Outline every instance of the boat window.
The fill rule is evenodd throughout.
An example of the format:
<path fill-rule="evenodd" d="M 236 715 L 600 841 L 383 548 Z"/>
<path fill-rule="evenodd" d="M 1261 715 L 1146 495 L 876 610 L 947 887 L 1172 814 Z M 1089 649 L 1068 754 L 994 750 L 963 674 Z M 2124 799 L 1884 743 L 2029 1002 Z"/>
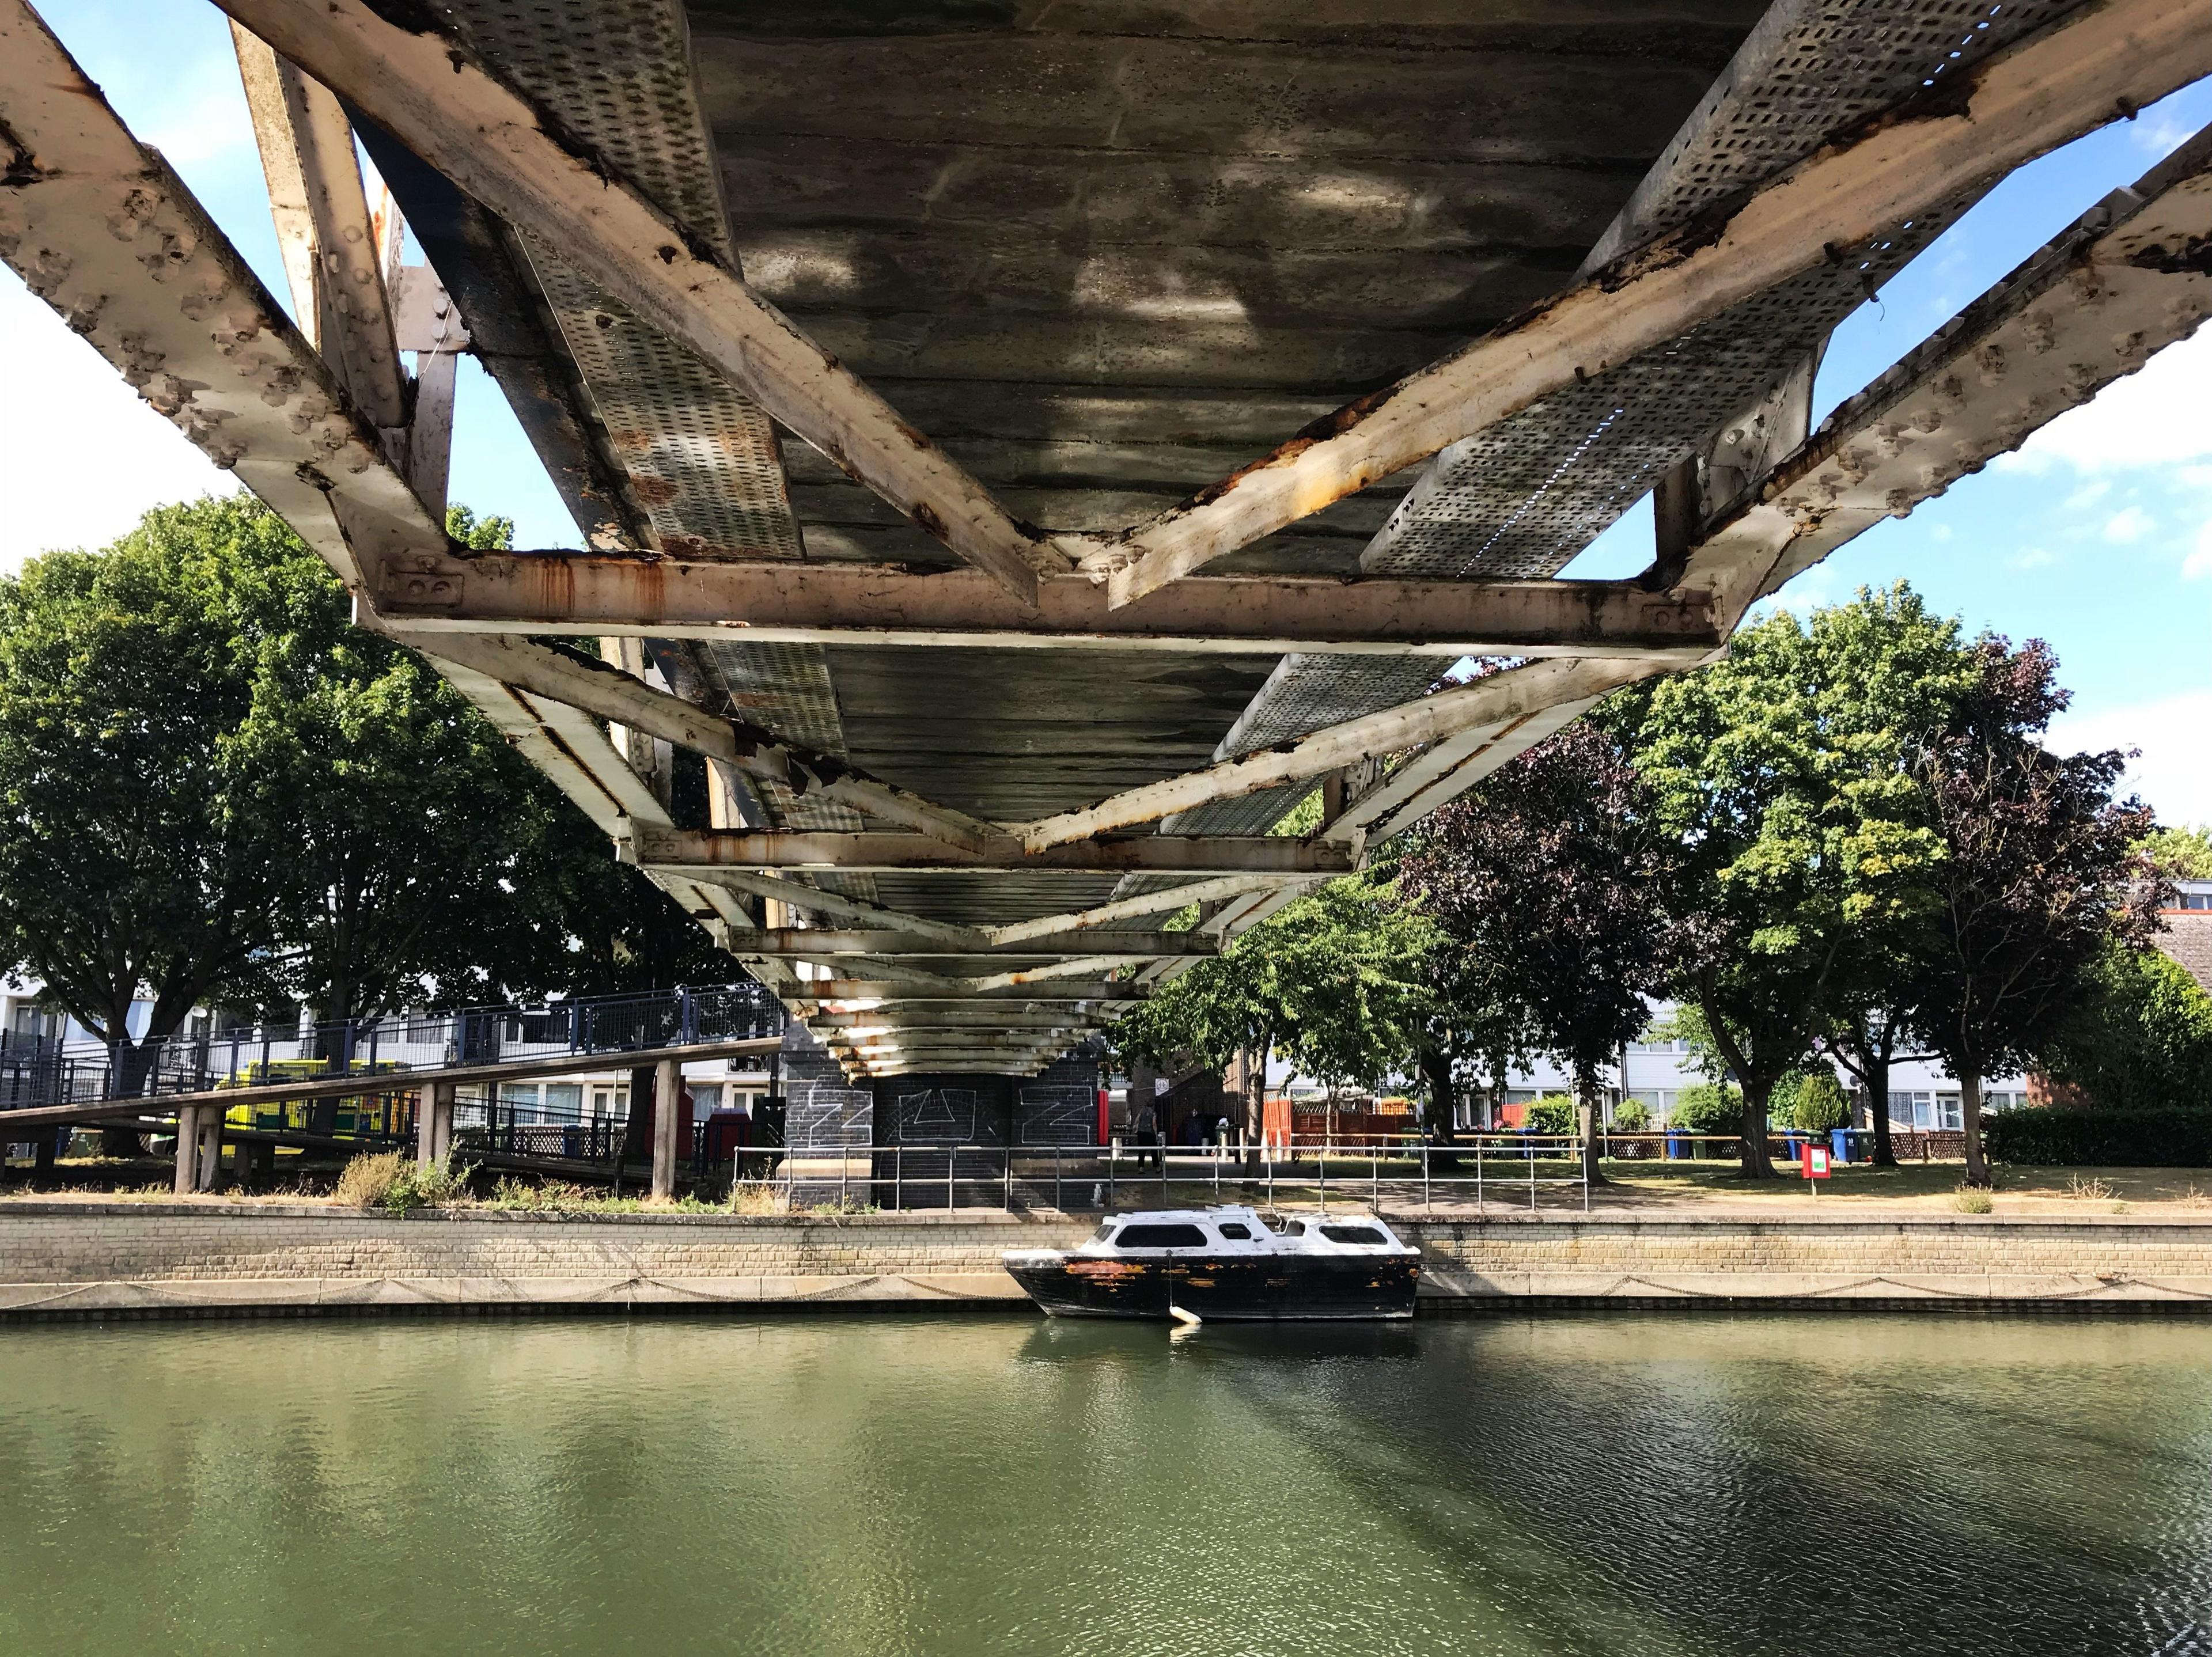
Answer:
<path fill-rule="evenodd" d="M 1378 1229 L 1370 1226 L 1346 1224 L 1334 1224 L 1320 1227 L 1322 1234 L 1328 1241 L 1340 1244 L 1386 1246 L 1388 1240 Z"/>
<path fill-rule="evenodd" d="M 1249 1241 L 1252 1234 L 1244 1223 L 1231 1222 L 1222 1223 L 1218 1227 L 1223 1239 L 1239 1241 Z"/>
<path fill-rule="evenodd" d="M 1115 1229 L 1115 1223 L 1109 1221 L 1101 1224 L 1093 1234 L 1090 1241 L 1095 1243 L 1104 1243 L 1111 1240 Z"/>
<path fill-rule="evenodd" d="M 1206 1242 L 1205 1233 L 1197 1226 L 1189 1224 L 1138 1224 L 1123 1227 L 1115 1246 L 1125 1249 L 1139 1248 L 1204 1247 Z"/>

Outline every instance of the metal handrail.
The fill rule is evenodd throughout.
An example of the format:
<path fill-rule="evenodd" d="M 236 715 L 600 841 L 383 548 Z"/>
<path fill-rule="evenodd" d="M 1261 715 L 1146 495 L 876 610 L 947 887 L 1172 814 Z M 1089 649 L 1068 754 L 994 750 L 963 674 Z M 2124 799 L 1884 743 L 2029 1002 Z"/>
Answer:
<path fill-rule="evenodd" d="M 750 980 L 729 985 L 550 1002 L 537 1006 L 513 1004 L 327 1023 L 264 1023 L 168 1038 L 153 1045 L 76 1042 L 18 1055 L 0 1050 L 0 1110 L 198 1092 L 227 1086 L 358 1074 L 368 1077 L 456 1065 L 604 1053 L 611 1059 L 668 1047 L 781 1034 L 787 1014 L 766 988 Z"/>
<path fill-rule="evenodd" d="M 1352 1177 L 1335 1176 L 1335 1193 L 1364 1193 L 1370 1211 L 1382 1211 L 1386 1193 L 1432 1212 L 1437 1198 L 1472 1193 L 1479 1216 L 1501 1200 L 1534 1212 L 1543 1187 L 1570 1187 L 1587 1212 L 1590 1191 L 1577 1138 L 1482 1132 L 1443 1146 L 1409 1135 L 1401 1144 L 1280 1145 L 1266 1139 L 1192 1146 L 1107 1144 L 945 1143 L 804 1143 L 739 1148 L 730 1161 L 732 1195 L 746 1190 L 781 1195 L 785 1210 L 878 1208 L 908 1212 L 908 1192 L 945 1199 L 926 1204 L 930 1211 L 1016 1211 L 1018 1190 L 1043 1190 L 1048 1175 L 1052 1210 L 1068 1211 L 1068 1186 L 1091 1186 L 1094 1208 L 1151 1198 L 1158 1206 L 1198 1187 L 1212 1203 L 1241 1194 L 1272 1209 L 1280 1199 L 1309 1190 L 1324 1213 L 1331 1199 L 1333 1163 Z M 988 1187 L 997 1202 L 963 1201 Z M 758 1178 L 745 1178 L 747 1162 L 765 1163 Z M 1563 1159 L 1571 1164 L 1568 1173 L 1540 1171 Z M 1473 1172 L 1450 1171 L 1471 1156 Z"/>

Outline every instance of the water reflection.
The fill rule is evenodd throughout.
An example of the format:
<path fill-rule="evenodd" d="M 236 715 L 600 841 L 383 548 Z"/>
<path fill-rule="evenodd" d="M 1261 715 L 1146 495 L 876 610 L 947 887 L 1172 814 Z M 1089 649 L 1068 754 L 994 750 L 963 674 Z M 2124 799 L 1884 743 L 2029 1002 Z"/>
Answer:
<path fill-rule="evenodd" d="M 189 1325 L 14 1329 L 0 1338 L 0 1651 L 95 1653 L 279 1651 L 1320 1654 L 2179 1653 L 2212 1650 L 2197 1627 L 2212 1589 L 2212 1328 L 2183 1322 L 1955 1318 L 1614 1316 L 1206 1330 L 1172 1344 L 1163 1327 L 991 1317 L 616 1323 Z"/>

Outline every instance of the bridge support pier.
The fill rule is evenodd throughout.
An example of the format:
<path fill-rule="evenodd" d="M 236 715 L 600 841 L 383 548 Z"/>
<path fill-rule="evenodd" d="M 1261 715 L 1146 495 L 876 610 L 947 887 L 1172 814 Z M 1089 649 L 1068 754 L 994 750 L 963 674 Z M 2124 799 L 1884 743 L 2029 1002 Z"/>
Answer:
<path fill-rule="evenodd" d="M 428 1167 L 448 1156 L 452 1148 L 453 1109 L 457 1084 L 452 1082 L 433 1082 L 427 1086 L 417 1116 L 417 1166 Z"/>
<path fill-rule="evenodd" d="M 678 1102 L 682 1087 L 682 1065 L 673 1059 L 660 1061 L 654 1069 L 650 1197 L 658 1201 L 672 1199 L 678 1150 Z"/>
<path fill-rule="evenodd" d="M 173 1187 L 176 1195 L 214 1191 L 219 1182 L 224 1113 L 220 1106 L 207 1105 L 179 1107 Z"/>

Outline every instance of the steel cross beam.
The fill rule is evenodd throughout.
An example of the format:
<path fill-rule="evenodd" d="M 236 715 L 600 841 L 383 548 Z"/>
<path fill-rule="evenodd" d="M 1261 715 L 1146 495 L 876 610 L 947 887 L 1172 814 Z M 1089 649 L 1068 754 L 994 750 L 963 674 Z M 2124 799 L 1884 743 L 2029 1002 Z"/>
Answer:
<path fill-rule="evenodd" d="M 1064 569 L 1068 562 L 1041 531 L 1015 521 L 982 487 L 723 264 L 594 155 L 562 142 L 560 128 L 483 65 L 464 43 L 438 26 L 434 9 L 371 5 L 368 0 L 220 0 L 232 16 L 389 131 L 462 189 L 515 227 L 545 241 L 670 338 L 679 341 L 922 529 L 1024 602 L 1034 600 L 1039 571 Z"/>
<path fill-rule="evenodd" d="M 1124 605 L 1585 378 L 1643 352 L 1961 193 L 1991 183 L 2031 159 L 2212 73 L 2212 0 L 2096 0 L 2065 19 L 1944 79 L 1937 88 L 1839 136 L 1725 214 L 1707 215 L 1613 262 L 1565 294 L 1533 307 L 1460 352 L 1331 416 L 1198 495 L 1084 556 L 1085 566 L 1111 572 L 1111 601 Z"/>
<path fill-rule="evenodd" d="M 1699 593 L 1651 592 L 1632 582 L 1577 580 L 1467 581 L 1255 575 L 1209 576 L 1115 609 L 1099 581 L 1078 575 L 1044 579 L 1035 610 L 1018 604 L 977 571 L 916 574 L 864 565 L 776 565 L 654 560 L 558 552 L 457 555 L 440 562 L 433 587 L 416 571 L 394 572 L 373 598 L 380 611 L 430 651 L 457 633 L 521 632 L 597 636 L 629 633 L 711 640 L 880 646 L 1167 650 L 1276 654 L 1295 652 L 1443 656 L 1610 654 L 1680 664 L 1696 659 L 1722 642 L 1717 620 Z"/>
<path fill-rule="evenodd" d="M 878 930 L 777 928 L 765 930 L 745 942 L 748 952 L 793 960 L 821 961 L 840 956 L 927 957 L 939 960 L 996 959 L 1037 962 L 1057 953 L 1048 941 L 994 944 L 986 938 L 959 945 L 932 933 Z M 1143 960 L 1173 956 L 1210 956 L 1218 953 L 1218 942 L 1199 932 L 1095 932 L 1085 934 L 1076 946 L 1091 961 Z"/>
<path fill-rule="evenodd" d="M 1224 877 L 1267 874 L 1291 877 L 1326 877 L 1353 871 L 1358 859 L 1349 850 L 1278 837 L 1107 836 L 1049 846 L 1032 854 L 1012 836 L 1002 836 L 978 853 L 924 835 L 864 831 L 684 832 L 639 824 L 617 843 L 618 855 L 644 868 L 707 881 L 723 868 L 771 871 L 787 869 L 867 872 L 957 871 L 993 873 L 1140 873 Z"/>

